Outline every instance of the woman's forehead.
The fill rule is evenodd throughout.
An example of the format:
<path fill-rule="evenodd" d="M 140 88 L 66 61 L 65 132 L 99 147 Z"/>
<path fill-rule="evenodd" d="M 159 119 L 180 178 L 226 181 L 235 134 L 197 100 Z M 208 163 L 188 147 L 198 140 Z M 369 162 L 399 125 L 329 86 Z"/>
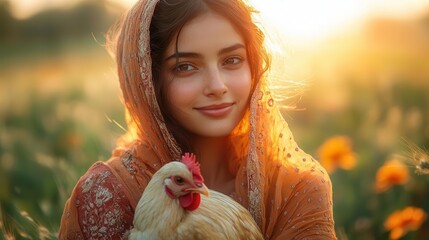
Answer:
<path fill-rule="evenodd" d="M 176 53 L 176 47 L 178 52 L 208 52 L 212 51 L 216 52 L 223 48 L 238 44 L 245 45 L 244 40 L 238 31 L 237 32 L 232 23 L 226 18 L 218 14 L 211 12 L 207 12 L 196 17 L 187 22 L 176 36 L 171 41 L 166 51 L 166 56 Z"/>

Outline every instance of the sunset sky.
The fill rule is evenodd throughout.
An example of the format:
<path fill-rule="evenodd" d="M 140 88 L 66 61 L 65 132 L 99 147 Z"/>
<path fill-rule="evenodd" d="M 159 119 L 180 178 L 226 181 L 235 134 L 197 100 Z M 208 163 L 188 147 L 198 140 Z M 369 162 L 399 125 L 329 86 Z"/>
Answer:
<path fill-rule="evenodd" d="M 310 41 L 315 39 L 324 37 L 332 33 L 349 27 L 354 24 L 358 24 L 369 17 L 382 15 L 392 17 L 409 18 L 429 9 L 429 0 L 326 0 L 322 1 L 318 0 L 249 0 L 259 9 L 266 20 L 273 23 L 285 34 L 297 41 Z M 9 0 L 11 4 L 14 15 L 20 18 L 25 18 L 47 7 L 67 7 L 81 0 Z M 110 0 L 129 6 L 136 2 L 136 0 Z"/>

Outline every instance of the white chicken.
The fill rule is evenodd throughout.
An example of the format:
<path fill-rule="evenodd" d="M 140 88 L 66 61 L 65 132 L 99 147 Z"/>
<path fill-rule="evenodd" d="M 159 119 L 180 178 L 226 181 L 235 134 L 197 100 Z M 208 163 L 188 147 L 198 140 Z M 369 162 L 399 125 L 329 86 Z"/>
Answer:
<path fill-rule="evenodd" d="M 199 165 L 195 160 L 195 156 L 187 153 L 182 158 L 181 162 L 176 161 L 166 164 L 154 174 L 141 197 L 135 211 L 134 220 L 134 227 L 130 230 L 129 237 L 130 240 L 152 239 L 217 239 L 263 239 L 262 235 L 257 225 L 248 211 L 238 203 L 231 198 L 223 194 L 210 190 L 204 185 L 204 181 L 200 173 Z"/>

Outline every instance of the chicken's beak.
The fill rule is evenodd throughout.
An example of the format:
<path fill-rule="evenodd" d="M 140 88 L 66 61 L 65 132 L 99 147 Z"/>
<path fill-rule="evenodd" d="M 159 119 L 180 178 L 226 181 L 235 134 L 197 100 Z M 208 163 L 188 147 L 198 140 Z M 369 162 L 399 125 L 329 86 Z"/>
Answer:
<path fill-rule="evenodd" d="M 195 187 L 187 189 L 187 191 L 195 192 L 198 193 L 202 194 L 206 196 L 209 196 L 209 190 L 205 184 L 203 183 L 197 183 L 195 186 Z"/>

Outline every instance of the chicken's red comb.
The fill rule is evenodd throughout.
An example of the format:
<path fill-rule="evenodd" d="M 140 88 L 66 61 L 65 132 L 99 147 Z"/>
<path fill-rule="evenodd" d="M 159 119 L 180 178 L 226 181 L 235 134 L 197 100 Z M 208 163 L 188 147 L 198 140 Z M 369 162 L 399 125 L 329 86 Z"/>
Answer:
<path fill-rule="evenodd" d="M 194 182 L 196 180 L 202 182 L 204 181 L 200 171 L 200 164 L 196 161 L 196 157 L 194 154 L 190 153 L 184 153 L 186 154 L 182 156 L 182 158 L 181 162 L 184 163 L 191 172 L 194 178 Z"/>

